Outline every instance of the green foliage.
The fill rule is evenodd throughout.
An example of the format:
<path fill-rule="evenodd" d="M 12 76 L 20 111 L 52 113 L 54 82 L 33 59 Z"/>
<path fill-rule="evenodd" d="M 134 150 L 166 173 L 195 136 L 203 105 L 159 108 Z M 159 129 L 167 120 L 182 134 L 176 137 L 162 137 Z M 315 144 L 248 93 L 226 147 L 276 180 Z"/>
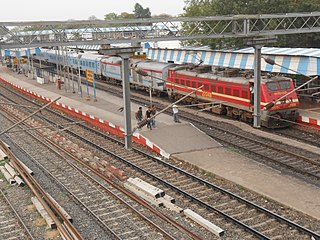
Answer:
<path fill-rule="evenodd" d="M 134 7 L 134 16 L 137 18 L 151 18 L 151 13 L 149 8 L 144 8 L 138 3 L 136 3 Z"/>
<path fill-rule="evenodd" d="M 186 0 L 183 16 L 187 17 L 206 16 L 219 16 L 245 14 L 263 14 L 282 13 L 303 12 L 320 11 L 320 4 L 319 0 L 242 0 Z M 320 47 L 319 34 L 315 33 L 308 33 L 310 34 L 305 34 L 283 35 L 278 37 L 278 41 L 273 45 L 280 47 Z M 245 39 L 229 38 L 231 39 L 205 39 L 186 41 L 182 43 L 184 44 L 210 45 L 212 49 L 229 48 L 237 48 L 245 46 Z M 198 33 L 207 33 L 211 30 L 208 26 L 204 25 L 202 26 L 198 26 Z M 195 25 L 189 24 L 182 24 L 184 31 L 189 32 L 194 29 Z M 225 26 L 223 23 L 217 27 L 216 30 L 220 30 Z M 194 35 L 197 32 L 193 32 Z"/>

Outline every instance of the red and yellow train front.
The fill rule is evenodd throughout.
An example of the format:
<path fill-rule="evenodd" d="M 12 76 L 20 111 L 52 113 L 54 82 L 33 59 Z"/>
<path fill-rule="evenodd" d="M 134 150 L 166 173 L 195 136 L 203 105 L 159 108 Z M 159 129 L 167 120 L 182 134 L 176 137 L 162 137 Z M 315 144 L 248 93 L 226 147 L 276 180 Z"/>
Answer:
<path fill-rule="evenodd" d="M 266 106 L 269 103 L 274 103 L 273 107 L 269 109 L 265 109 L 262 114 L 263 125 L 270 128 L 275 128 L 279 127 L 288 126 L 292 124 L 291 122 L 297 118 L 298 114 L 297 110 L 299 103 L 297 95 L 294 89 L 293 81 L 289 78 L 280 77 L 282 78 L 277 78 L 268 80 L 262 83 L 261 88 L 261 103 L 262 107 Z"/>

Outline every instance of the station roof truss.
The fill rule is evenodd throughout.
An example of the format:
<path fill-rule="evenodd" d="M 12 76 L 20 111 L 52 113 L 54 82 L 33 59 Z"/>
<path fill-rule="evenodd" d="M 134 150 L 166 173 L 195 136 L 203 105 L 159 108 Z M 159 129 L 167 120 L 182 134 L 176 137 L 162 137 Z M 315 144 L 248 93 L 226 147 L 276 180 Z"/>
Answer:
<path fill-rule="evenodd" d="M 199 64 L 217 66 L 222 67 L 243 69 L 254 70 L 254 48 L 248 48 L 237 50 L 212 50 L 190 49 L 170 49 L 150 48 L 147 52 L 147 58 L 155 61 L 164 62 L 172 62 L 180 64 Z M 263 58 L 261 60 L 261 70 L 268 72 L 288 74 L 297 74 L 296 72 L 309 76 L 313 76 L 320 75 L 320 49 L 308 48 L 285 48 L 263 47 L 261 50 L 262 57 L 269 58 L 273 60 L 282 67 L 275 65 L 271 65 L 265 62 Z M 288 68 L 296 71 L 297 72 L 290 71 Z"/>
<path fill-rule="evenodd" d="M 297 13 L 253 15 L 216 16 L 206 17 L 196 17 L 188 18 L 184 17 L 172 18 L 164 18 L 131 19 L 119 20 L 51 21 L 25 22 L 0 22 L 0 48 L 5 49 L 20 48 L 65 46 L 76 45 L 95 45 L 157 41 L 186 40 L 216 38 L 245 37 L 252 38 L 262 36 L 273 36 L 286 34 L 320 32 L 320 12 L 314 12 L 312 13 Z M 184 31 L 186 27 L 190 31 Z"/>

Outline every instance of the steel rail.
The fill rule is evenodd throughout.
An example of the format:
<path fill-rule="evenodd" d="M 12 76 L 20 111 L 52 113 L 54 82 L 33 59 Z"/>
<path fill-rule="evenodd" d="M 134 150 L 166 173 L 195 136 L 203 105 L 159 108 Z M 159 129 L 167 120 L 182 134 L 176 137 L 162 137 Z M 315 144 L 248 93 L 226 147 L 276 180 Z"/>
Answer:
<path fill-rule="evenodd" d="M 106 177 L 98 171 L 90 166 L 86 164 L 81 160 L 63 148 L 58 144 L 57 144 L 42 134 L 38 133 L 40 135 L 48 142 L 66 154 L 70 157 L 84 166 L 89 169 L 102 179 L 104 180 L 116 189 L 140 204 L 157 216 L 161 219 L 171 224 L 180 230 L 187 233 L 191 238 L 196 240 L 200 240 L 200 238 L 192 232 L 181 225 L 175 221 L 163 214 L 158 211 L 145 201 L 138 197 L 134 194 L 124 188 L 120 186 L 110 179 Z M 71 162 L 66 160 L 70 165 L 78 170 L 88 178 L 89 178 L 101 187 L 110 194 L 111 194 L 119 200 L 137 214 L 141 217 L 152 226 L 156 228 L 160 232 L 168 239 L 175 239 L 171 235 L 151 221 L 125 202 L 119 197 L 111 192 L 107 189 L 100 183 Z M 38 141 L 43 143 L 48 147 L 50 147 L 31 133 L 29 133 Z M 23 123 L 24 126 L 30 127 L 27 123 Z M 9 113 L 13 119 L 17 117 Z M 62 157 L 64 157 L 57 152 L 54 152 Z M 111 232 L 113 231 L 109 229 Z"/>
<path fill-rule="evenodd" d="M 120 240 L 120 236 L 119 238 L 107 225 L 102 222 L 101 221 L 97 215 L 92 211 L 84 204 L 82 202 L 75 194 L 71 192 L 71 190 L 67 187 L 55 176 L 46 168 L 37 160 L 34 158 L 22 147 L 14 140 L 9 136 L 6 137 L 9 139 L 10 139 L 10 141 L 14 143 L 15 147 L 16 147 L 27 156 L 40 168 L 45 172 L 55 181 L 67 192 L 80 204 L 95 218 L 97 219 L 100 224 L 114 235 L 114 237 Z"/>
<path fill-rule="evenodd" d="M 9 199 L 5 196 L 4 192 L 0 189 L 0 192 L 5 201 L 10 207 L 18 219 L 20 223 L 23 227 L 24 229 L 27 233 L 28 237 L 32 240 L 36 239 L 34 238 L 29 230 L 23 221 L 19 214 L 15 209 L 11 203 L 10 203 Z"/>
<path fill-rule="evenodd" d="M 55 223 L 59 231 L 64 238 L 68 240 L 84 240 L 80 234 L 58 208 L 54 203 L 47 195 L 46 193 L 37 182 L 32 175 L 27 172 L 23 166 L 17 159 L 10 149 L 8 149 L 4 143 L 0 140 L 0 145 L 5 152 L 9 156 L 12 163 L 15 168 L 19 173 L 36 196 L 48 213 Z M 64 222 L 67 228 L 66 230 L 59 220 L 51 209 L 52 208 L 55 212 Z"/>
<path fill-rule="evenodd" d="M 133 150 L 139 152 L 143 155 L 166 166 L 194 179 L 212 188 L 220 191 L 226 194 L 231 196 L 236 199 L 261 211 L 266 214 L 273 217 L 282 222 L 288 225 L 297 229 L 302 232 L 309 234 L 311 236 L 318 237 L 320 240 L 320 235 L 304 227 L 274 213 L 267 209 L 257 205 L 241 197 L 226 190 L 206 181 L 183 170 L 143 152 L 136 148 L 133 148 Z M 124 143 L 115 138 L 114 138 L 96 130 L 87 126 L 83 124 L 77 124 L 81 127 L 89 129 L 99 135 L 116 142 L 124 146 Z M 149 176 L 170 187 L 170 183 L 168 183 L 162 180 L 141 169 L 141 173 L 142 172 Z M 80 140 L 81 139 L 91 145 L 95 145 L 99 149 L 103 151 L 110 152 L 112 156 L 113 153 L 87 140 L 80 136 Z M 74 120 L 65 116 L 62 116 L 50 109 L 45 109 L 69 121 L 74 121 Z M 122 161 L 127 164 L 131 165 L 136 169 L 140 170 L 140 168 L 122 158 L 118 159 Z M 199 202 L 201 205 L 205 206 L 214 211 L 211 207 L 199 200 L 194 197 L 194 201 Z M 23 96 L 18 95 L 21 97 L 29 101 L 31 101 Z M 73 135 L 77 136 L 77 134 L 70 132 Z M 51 120 L 47 119 L 49 122 Z M 240 222 L 240 227 L 242 224 Z"/>

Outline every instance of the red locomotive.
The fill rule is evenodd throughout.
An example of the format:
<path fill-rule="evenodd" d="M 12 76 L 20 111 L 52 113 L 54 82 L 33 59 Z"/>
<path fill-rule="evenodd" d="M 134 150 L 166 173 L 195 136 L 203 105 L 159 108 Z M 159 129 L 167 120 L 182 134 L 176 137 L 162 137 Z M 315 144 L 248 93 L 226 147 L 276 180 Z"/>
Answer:
<path fill-rule="evenodd" d="M 240 70 L 232 69 L 221 71 L 217 69 L 213 72 L 210 66 L 204 66 L 190 69 L 186 66 L 179 66 L 169 69 L 166 85 L 167 91 L 170 97 L 178 98 L 191 92 L 203 85 L 202 89 L 199 90 L 189 98 L 189 103 L 196 103 L 200 101 L 205 102 L 212 102 L 212 106 L 211 111 L 220 114 L 224 114 L 241 119 L 246 122 L 252 122 L 253 106 L 253 86 L 254 82 L 252 76 L 246 72 L 241 73 Z M 291 121 L 295 121 L 298 114 L 297 109 L 299 103 L 298 98 L 295 92 L 291 93 L 285 98 L 278 102 L 271 108 L 267 110 L 263 110 L 267 104 L 276 100 L 283 96 L 295 88 L 292 79 L 284 77 L 277 77 L 263 76 L 261 80 L 261 125 L 270 128 L 276 128 L 289 126 Z"/>

